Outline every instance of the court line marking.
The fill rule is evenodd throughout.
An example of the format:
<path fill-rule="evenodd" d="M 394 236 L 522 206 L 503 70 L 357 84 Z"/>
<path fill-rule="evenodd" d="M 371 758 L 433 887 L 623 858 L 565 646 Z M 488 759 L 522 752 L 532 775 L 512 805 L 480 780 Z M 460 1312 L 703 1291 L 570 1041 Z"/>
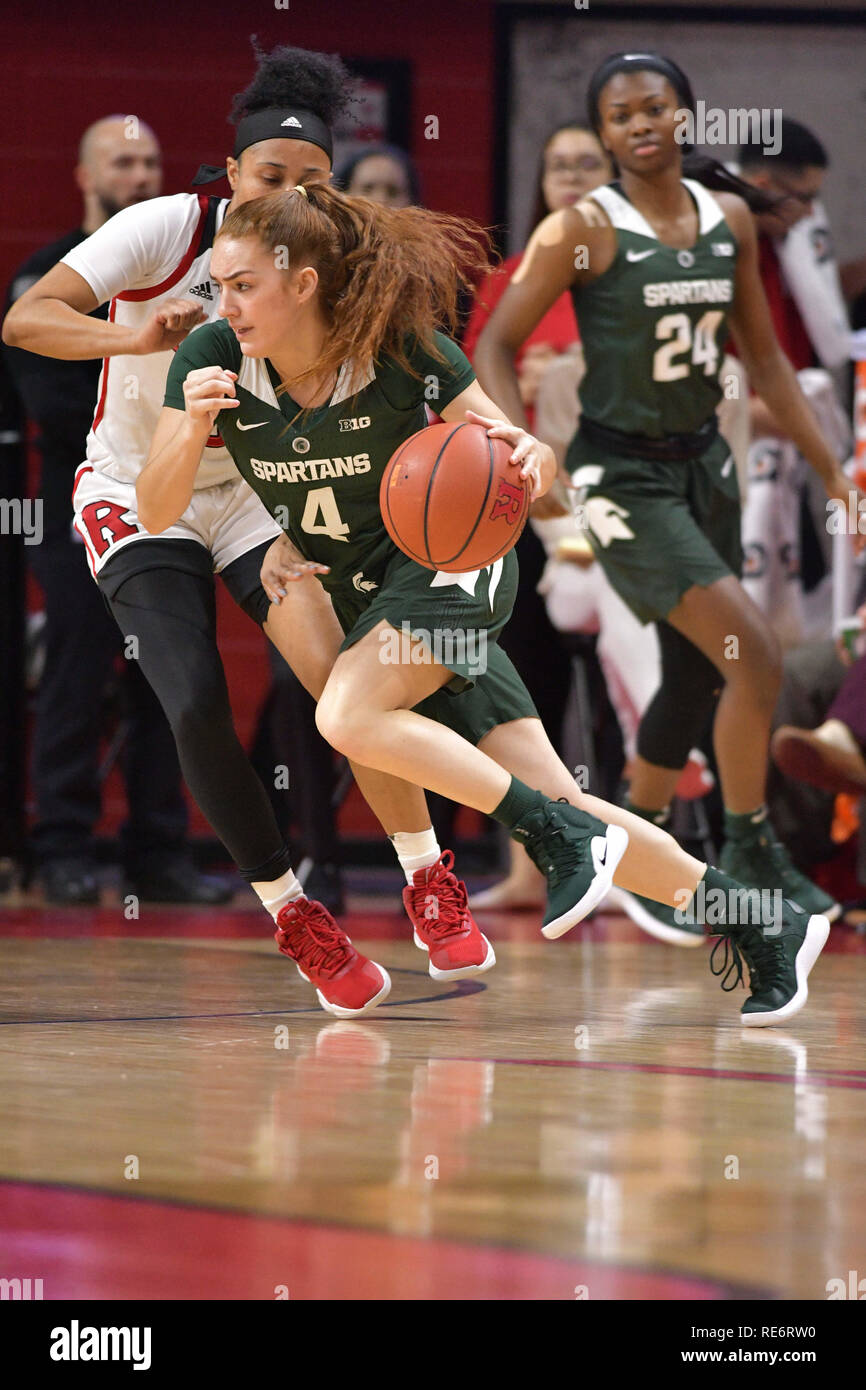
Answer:
<path fill-rule="evenodd" d="M 0 1020 L 0 1027 L 51 1026 L 77 1024 L 180 1021 L 243 1018 L 263 1018 L 288 1015 L 294 1016 L 308 1014 L 318 1018 L 331 1016 L 317 1005 L 302 1008 L 288 1008 L 271 1010 L 187 1015 L 98 1017 L 55 1019 L 34 1019 Z M 402 1001 L 390 1001 L 380 1006 L 376 1013 L 386 1009 L 401 1009 L 428 1003 L 438 1003 L 486 991 L 487 985 L 479 980 L 465 979 L 456 982 L 448 993 L 417 997 Z M 427 971 L 404 968 L 390 968 L 389 973 L 427 976 Z M 457 1020 L 428 1018 L 411 1019 L 399 1014 L 392 1016 L 402 1021 L 437 1022 L 451 1022 Z M 365 1022 L 372 1022 L 376 1014 L 362 1015 Z"/>
<path fill-rule="evenodd" d="M 77 1184 L 0 1175 L 0 1189 L 12 1186 L 68 1193 L 72 1196 L 108 1198 L 127 1204 L 145 1204 L 162 1208 L 174 1208 L 218 1216 L 223 1214 L 249 1220 L 285 1225 L 332 1229 L 380 1236 L 397 1241 L 417 1238 L 408 1233 L 395 1232 L 382 1227 L 322 1218 L 199 1202 L 186 1198 L 119 1191 L 110 1188 L 81 1186 Z M 731 1282 L 715 1276 L 663 1265 L 608 1261 L 593 1257 L 561 1255 L 503 1239 L 468 1238 L 449 1235 L 431 1235 L 423 1238 L 435 1246 L 442 1243 L 458 1245 L 470 1252 L 477 1250 L 504 1250 L 570 1265 L 586 1266 L 625 1274 L 634 1273 L 689 1281 L 734 1300 L 776 1301 L 780 1294 L 766 1286 L 753 1286 Z"/>
<path fill-rule="evenodd" d="M 799 1075 L 792 1073 L 766 1073 L 713 1068 L 689 1067 L 661 1064 L 612 1061 L 585 1061 L 569 1059 L 542 1059 L 491 1057 L 457 1057 L 448 1060 L 471 1062 L 485 1062 L 503 1065 L 536 1066 L 594 1070 L 637 1072 L 652 1074 L 688 1076 L 701 1078 L 779 1083 L 811 1082 L 832 1087 L 859 1089 L 866 1089 L 866 1079 L 856 1079 L 845 1073 L 807 1071 Z"/>

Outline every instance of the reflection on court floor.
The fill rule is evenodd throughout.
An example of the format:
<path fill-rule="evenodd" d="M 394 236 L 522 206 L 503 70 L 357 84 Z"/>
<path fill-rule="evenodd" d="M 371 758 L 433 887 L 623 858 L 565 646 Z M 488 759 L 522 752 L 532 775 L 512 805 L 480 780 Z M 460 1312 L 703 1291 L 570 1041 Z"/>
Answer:
<path fill-rule="evenodd" d="M 346 930 L 391 971 L 394 987 L 387 1005 L 359 1022 L 335 1022 L 265 936 L 256 915 L 161 912 L 123 932 L 114 910 L 56 916 L 26 908 L 0 916 L 0 1094 L 0 1230 L 4 1231 L 1 1277 L 43 1279 L 44 1298 L 626 1298 L 827 1297 L 826 1283 L 861 1265 L 866 1236 L 862 1141 L 866 1104 L 866 941 L 839 927 L 814 973 L 809 1006 L 788 1029 L 741 1030 L 737 1014 L 743 996 L 721 993 L 701 952 L 681 953 L 642 936 L 621 919 L 599 915 L 556 944 L 542 941 L 533 916 L 485 918 L 499 962 L 481 981 L 433 983 L 391 903 L 346 917 Z"/>

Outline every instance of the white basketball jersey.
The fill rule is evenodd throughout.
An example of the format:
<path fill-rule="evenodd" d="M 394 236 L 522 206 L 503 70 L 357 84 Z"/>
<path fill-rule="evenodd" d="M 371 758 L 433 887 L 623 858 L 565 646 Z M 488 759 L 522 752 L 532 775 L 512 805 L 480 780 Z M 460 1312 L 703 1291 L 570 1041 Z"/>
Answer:
<path fill-rule="evenodd" d="M 161 303 L 178 297 L 201 305 L 209 320 L 216 317 L 218 298 L 209 274 L 213 238 L 223 220 L 229 200 L 187 193 L 153 199 L 124 209 L 64 256 L 62 261 L 83 277 L 101 303 L 110 302 L 108 321 L 140 328 Z M 94 469 L 121 481 L 134 482 L 145 463 L 162 406 L 172 351 L 141 355 L 117 355 L 103 360 L 95 414 L 87 442 L 87 460 Z M 196 490 L 237 478 L 237 471 L 218 433 L 209 438 L 195 481 Z"/>

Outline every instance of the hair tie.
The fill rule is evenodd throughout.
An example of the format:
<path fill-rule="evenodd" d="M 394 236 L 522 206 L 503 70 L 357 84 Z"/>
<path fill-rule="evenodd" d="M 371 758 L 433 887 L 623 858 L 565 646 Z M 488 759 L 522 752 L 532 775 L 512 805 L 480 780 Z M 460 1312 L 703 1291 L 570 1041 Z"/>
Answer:
<path fill-rule="evenodd" d="M 308 199 L 308 195 L 307 190 L 303 185 L 296 185 L 295 190 L 302 194 L 304 197 Z"/>

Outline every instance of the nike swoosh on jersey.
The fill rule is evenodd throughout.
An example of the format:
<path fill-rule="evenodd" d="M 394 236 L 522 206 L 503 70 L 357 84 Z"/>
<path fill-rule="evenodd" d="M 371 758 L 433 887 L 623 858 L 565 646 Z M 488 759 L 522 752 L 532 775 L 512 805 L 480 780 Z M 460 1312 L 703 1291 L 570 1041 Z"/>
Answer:
<path fill-rule="evenodd" d="M 237 425 L 238 430 L 244 431 L 263 426 L 269 422 L 259 422 L 248 424 L 244 424 L 239 421 L 238 420 Z"/>
<path fill-rule="evenodd" d="M 648 250 L 639 252 L 631 250 L 626 251 L 626 259 L 630 262 L 634 262 L 642 260 L 652 255 L 656 254 L 656 247 Z"/>

